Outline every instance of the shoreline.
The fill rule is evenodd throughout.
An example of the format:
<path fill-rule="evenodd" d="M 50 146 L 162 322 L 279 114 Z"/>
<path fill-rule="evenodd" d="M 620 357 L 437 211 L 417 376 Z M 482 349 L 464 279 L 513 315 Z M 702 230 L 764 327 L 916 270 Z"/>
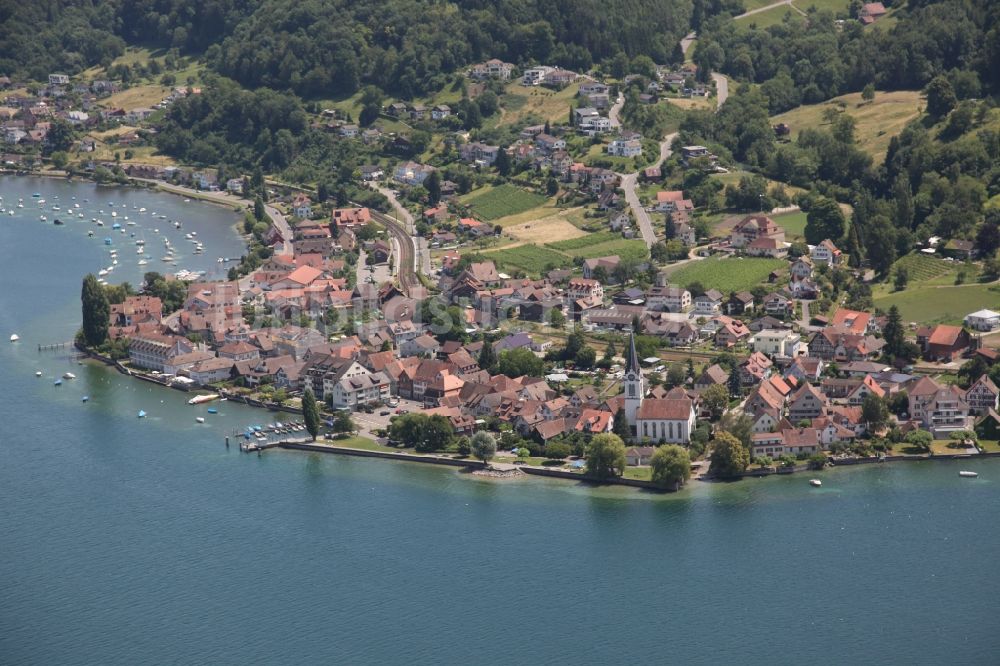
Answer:
<path fill-rule="evenodd" d="M 670 494 L 677 491 L 663 488 L 649 481 L 621 477 L 602 481 L 593 480 L 567 470 L 521 465 L 518 474 L 478 474 L 477 478 L 498 481 L 535 476 L 566 480 L 595 487 L 616 485 L 630 487 L 663 494 Z M 320 444 L 314 449 L 289 444 L 278 447 L 290 450 L 308 450 L 329 453 L 463 467 L 470 471 L 487 469 L 482 462 L 401 452 L 382 452 Z M 223 207 L 239 213 L 251 205 L 250 201 L 225 193 L 225 197 L 234 197 L 229 201 L 223 201 L 206 193 L 154 180 L 130 177 L 128 183 L 100 183 L 81 176 L 81 181 L 112 187 L 130 187 L 161 192 Z M 937 460 L 941 461 L 1000 457 L 1000 452 L 983 452 L 977 453 L 891 455 L 887 456 L 831 458 L 828 467 L 846 467 L 879 463 Z M 121 374 L 166 388 L 186 392 L 192 389 L 172 385 L 151 374 L 125 367 L 122 363 L 74 343 L 74 347 L 88 358 L 113 367 Z M 727 483 L 752 478 L 783 476 L 809 471 L 820 472 L 824 470 L 811 470 L 804 464 L 793 468 L 749 469 L 737 477 L 727 479 L 699 476 L 693 476 L 688 485 L 696 481 L 707 483 Z M 256 401 L 239 394 L 224 392 L 228 399 L 263 411 L 301 414 L 301 409 Z M 26 176 L 72 181 L 77 177 L 48 172 L 29 173 L 0 170 L 0 175 Z M 243 242 L 246 238 L 237 232 Z"/>
<path fill-rule="evenodd" d="M 477 479 L 493 482 L 503 482 L 531 477 L 540 477 L 569 481 L 595 488 L 606 486 L 622 486 L 657 494 L 669 495 L 695 486 L 696 482 L 707 484 L 729 484 L 752 479 L 780 476 L 789 476 L 810 472 L 820 475 L 829 468 L 840 468 L 908 462 L 970 460 L 1000 458 L 1000 452 L 981 452 L 977 453 L 895 455 L 885 456 L 832 458 L 823 469 L 811 469 L 805 465 L 798 465 L 793 468 L 749 469 L 737 477 L 728 478 L 693 476 L 686 485 L 675 490 L 663 488 L 649 481 L 621 477 L 600 481 L 566 470 L 527 465 L 517 465 L 517 475 L 483 473 L 475 475 Z M 282 443 L 266 447 L 294 451 L 303 451 L 427 464 L 460 467 L 469 472 L 489 470 L 488 466 L 477 460 L 453 458 L 442 455 L 360 449 L 336 445 L 333 439 L 324 442 Z M 86 355 L 88 359 L 116 369 L 120 374 L 164 388 L 187 393 L 190 389 L 171 385 L 146 373 L 135 371 L 110 358 L 83 347 L 76 346 L 77 350 Z M 262 403 L 241 396 L 227 395 L 229 400 L 263 411 L 302 414 L 300 409 Z M 210 390 L 199 386 L 197 390 Z"/>

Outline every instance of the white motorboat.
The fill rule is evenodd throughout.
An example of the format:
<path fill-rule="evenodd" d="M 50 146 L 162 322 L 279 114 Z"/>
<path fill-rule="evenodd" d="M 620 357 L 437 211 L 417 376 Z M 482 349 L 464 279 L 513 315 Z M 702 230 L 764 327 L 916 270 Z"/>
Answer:
<path fill-rule="evenodd" d="M 16 334 L 12 334 L 10 337 L 10 342 L 15 342 L 19 341 L 20 337 Z"/>
<path fill-rule="evenodd" d="M 814 487 L 818 487 L 822 486 L 822 484 L 821 480 L 817 479 L 811 479 L 809 483 Z"/>
<path fill-rule="evenodd" d="M 960 477 L 969 478 L 974 478 L 978 477 L 978 473 L 973 471 L 963 471 L 958 472 Z"/>
<path fill-rule="evenodd" d="M 205 422 L 205 418 L 200 416 L 195 418 L 196 422 L 201 424 Z"/>
<path fill-rule="evenodd" d="M 36 371 L 35 376 L 37 377 L 41 377 L 43 373 L 40 371 Z"/>
<path fill-rule="evenodd" d="M 63 378 L 66 379 L 75 379 L 76 375 L 70 372 L 67 372 L 63 374 Z"/>

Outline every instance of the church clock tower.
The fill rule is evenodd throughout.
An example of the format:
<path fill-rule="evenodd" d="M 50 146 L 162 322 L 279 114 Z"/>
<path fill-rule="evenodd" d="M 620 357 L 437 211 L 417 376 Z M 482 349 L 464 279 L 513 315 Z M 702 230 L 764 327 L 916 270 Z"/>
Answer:
<path fill-rule="evenodd" d="M 624 405 L 625 415 L 629 426 L 633 428 L 633 433 L 636 423 L 636 416 L 644 396 L 644 382 L 637 356 L 633 332 L 630 337 L 630 342 L 627 365 L 623 376 L 624 396 Z"/>

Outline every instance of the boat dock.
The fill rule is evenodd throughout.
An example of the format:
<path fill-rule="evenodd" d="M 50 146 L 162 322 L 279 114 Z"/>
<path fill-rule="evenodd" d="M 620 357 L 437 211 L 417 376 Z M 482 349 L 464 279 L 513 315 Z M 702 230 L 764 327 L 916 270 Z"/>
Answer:
<path fill-rule="evenodd" d="M 38 352 L 56 350 L 65 348 L 73 345 L 74 343 L 71 341 L 66 342 L 47 344 L 37 344 Z"/>

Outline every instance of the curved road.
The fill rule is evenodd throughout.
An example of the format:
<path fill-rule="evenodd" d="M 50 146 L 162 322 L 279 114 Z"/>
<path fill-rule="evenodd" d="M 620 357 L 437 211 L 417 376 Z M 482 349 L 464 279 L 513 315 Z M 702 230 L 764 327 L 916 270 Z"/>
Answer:
<path fill-rule="evenodd" d="M 639 172 L 627 174 L 618 174 L 626 201 L 631 209 L 646 245 L 650 247 L 656 242 L 657 236 L 652 220 L 648 212 L 642 205 L 637 193 L 638 180 Z M 716 87 L 717 110 L 728 99 L 728 80 L 723 74 L 713 73 L 712 77 Z M 660 144 L 659 158 L 650 166 L 659 167 L 672 153 L 672 143 L 678 137 L 677 132 L 666 136 Z M 619 99 L 609 114 L 613 124 L 617 123 L 623 97 L 619 96 Z M 681 47 L 685 54 L 695 39 L 695 33 L 691 33 L 681 40 Z M 689 260 L 697 260 L 703 257 L 694 256 Z"/>

